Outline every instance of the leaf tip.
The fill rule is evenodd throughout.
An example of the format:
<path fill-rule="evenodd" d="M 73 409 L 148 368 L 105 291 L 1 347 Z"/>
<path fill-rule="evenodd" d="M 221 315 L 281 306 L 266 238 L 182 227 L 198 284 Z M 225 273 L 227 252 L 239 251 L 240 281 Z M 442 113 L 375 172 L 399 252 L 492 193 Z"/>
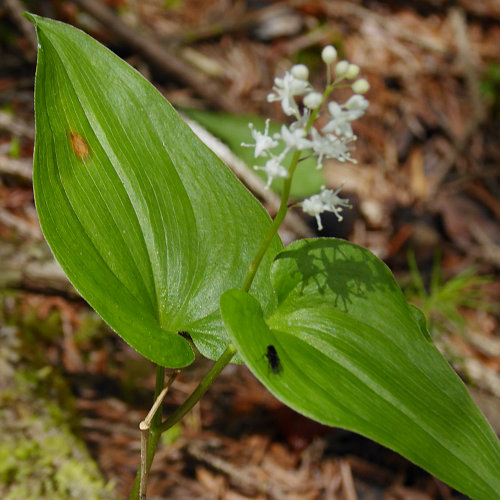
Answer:
<path fill-rule="evenodd" d="M 37 23 L 37 18 L 39 17 L 35 15 L 28 12 L 23 12 L 23 14 L 22 15 L 36 27 Z"/>

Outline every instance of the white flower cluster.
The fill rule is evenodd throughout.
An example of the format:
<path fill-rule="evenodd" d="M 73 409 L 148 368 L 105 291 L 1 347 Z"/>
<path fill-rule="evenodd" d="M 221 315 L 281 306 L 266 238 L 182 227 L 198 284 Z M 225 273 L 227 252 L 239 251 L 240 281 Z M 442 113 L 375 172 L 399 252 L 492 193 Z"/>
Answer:
<path fill-rule="evenodd" d="M 320 213 L 327 211 L 333 212 L 339 221 L 343 221 L 343 217 L 341 214 L 343 207 L 352 208 L 347 199 L 341 199 L 338 195 L 341 189 L 341 187 L 334 191 L 323 187 L 321 192 L 303 200 L 302 205 L 303 212 L 315 217 L 318 225 L 318 229 L 322 230 L 323 228 L 320 217 Z"/>
<path fill-rule="evenodd" d="M 286 155 L 290 152 L 307 150 L 306 155 L 317 157 L 317 168 L 322 168 L 323 160 L 330 158 L 342 162 L 357 162 L 349 154 L 355 149 L 350 143 L 356 140 L 352 127 L 352 122 L 363 116 L 369 104 L 362 95 L 369 90 L 369 83 L 364 79 L 356 79 L 360 71 L 359 67 L 344 60 L 337 62 L 335 66 L 335 78 L 332 82 L 331 65 L 337 58 L 336 48 L 327 45 L 322 52 L 322 58 L 327 68 L 327 84 L 323 93 L 316 92 L 309 82 L 309 70 L 304 64 L 297 64 L 281 78 L 275 78 L 273 90 L 266 99 L 270 102 L 280 102 L 284 113 L 288 116 L 294 117 L 295 121 L 289 126 L 283 125 L 279 133 L 269 135 L 269 119 L 266 123 L 264 132 L 259 132 L 250 124 L 251 133 L 254 143 L 241 145 L 254 148 L 254 158 L 266 158 L 265 165 L 255 165 L 254 169 L 264 171 L 267 176 L 267 188 L 275 178 L 288 178 L 289 172 L 283 164 Z M 318 223 L 318 228 L 322 229 L 320 214 L 325 211 L 331 211 L 341 220 L 342 207 L 349 207 L 348 201 L 337 196 L 340 189 L 335 191 L 324 189 L 320 193 L 302 201 L 302 207 L 305 212 L 315 217 Z M 319 131 L 314 125 L 320 114 L 321 107 L 334 88 L 350 86 L 355 94 L 344 103 L 330 102 L 327 107 L 328 111 L 328 122 Z M 302 95 L 302 106 L 295 100 Z M 345 83 L 350 80 L 356 80 L 351 83 Z"/>

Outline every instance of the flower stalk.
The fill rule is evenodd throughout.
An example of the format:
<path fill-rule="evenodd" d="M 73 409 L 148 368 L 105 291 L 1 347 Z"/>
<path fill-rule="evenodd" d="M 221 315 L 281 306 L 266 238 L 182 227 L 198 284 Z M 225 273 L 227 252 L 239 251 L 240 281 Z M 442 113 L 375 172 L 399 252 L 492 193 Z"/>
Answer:
<path fill-rule="evenodd" d="M 333 158 L 340 162 L 355 161 L 349 154 L 355 148 L 347 144 L 356 140 L 350 123 L 363 116 L 369 102 L 360 95 L 370 88 L 367 81 L 361 78 L 350 84 L 340 83 L 344 80 L 352 80 L 359 75 L 359 67 L 346 61 L 340 61 L 335 66 L 336 78 L 332 81 L 332 65 L 338 56 L 334 47 L 328 46 L 322 50 L 322 58 L 326 65 L 326 85 L 322 93 L 315 91 L 309 82 L 309 69 L 303 64 L 296 65 L 281 78 L 276 78 L 272 93 L 268 95 L 268 102 L 280 101 L 284 114 L 294 117 L 295 121 L 289 126 L 283 125 L 280 132 L 270 136 L 268 119 L 263 132 L 256 130 L 253 124 L 249 125 L 254 143 L 241 145 L 254 148 L 254 158 L 266 158 L 265 165 L 255 165 L 254 169 L 262 171 L 267 175 L 267 189 L 277 177 L 284 179 L 280 206 L 250 265 L 242 285 L 242 290 L 248 292 L 266 252 L 287 214 L 292 180 L 302 154 L 306 150 L 305 156 L 317 156 L 317 168 L 323 167 L 323 158 Z M 179 422 L 193 407 L 205 393 L 215 379 L 236 354 L 236 347 L 231 343 L 207 373 L 193 392 L 180 407 L 163 422 L 160 402 L 175 377 L 171 377 L 165 390 L 163 384 L 165 369 L 158 366 L 155 393 L 156 402 L 147 418 L 141 423 L 142 441 L 141 464 L 129 500 L 145 499 L 146 481 L 161 434 Z M 337 196 L 342 186 L 335 191 L 323 188 L 321 192 L 299 203 L 303 210 L 317 219 L 318 230 L 322 229 L 320 214 L 330 210 L 342 221 L 342 209 L 350 206 L 348 201 Z M 321 108 L 335 88 L 350 86 L 356 94 L 343 104 L 331 102 L 327 105 L 331 120 L 319 131 L 314 125 L 320 114 Z M 289 152 L 294 152 L 287 169 L 283 164 L 285 157 Z M 302 109 L 295 100 L 302 96 Z M 275 151 L 281 145 L 281 152 Z"/>

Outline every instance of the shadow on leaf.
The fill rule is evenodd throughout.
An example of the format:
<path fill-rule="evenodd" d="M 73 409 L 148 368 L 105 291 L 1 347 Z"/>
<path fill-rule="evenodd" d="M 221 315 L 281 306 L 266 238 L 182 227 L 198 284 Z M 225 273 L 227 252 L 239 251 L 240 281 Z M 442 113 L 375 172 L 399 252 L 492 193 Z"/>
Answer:
<path fill-rule="evenodd" d="M 292 292 L 303 295 L 319 294 L 323 300 L 334 304 L 336 308 L 348 313 L 349 305 L 355 299 L 362 300 L 367 298 L 369 292 L 384 291 L 390 288 L 387 278 L 388 271 L 380 266 L 375 256 L 363 249 L 343 240 L 333 239 L 315 239 L 313 240 L 303 240 L 292 249 L 285 250 L 276 257 L 275 264 L 278 268 L 284 265 L 288 268 L 288 277 L 284 289 L 287 293 L 279 297 L 280 303 Z"/>

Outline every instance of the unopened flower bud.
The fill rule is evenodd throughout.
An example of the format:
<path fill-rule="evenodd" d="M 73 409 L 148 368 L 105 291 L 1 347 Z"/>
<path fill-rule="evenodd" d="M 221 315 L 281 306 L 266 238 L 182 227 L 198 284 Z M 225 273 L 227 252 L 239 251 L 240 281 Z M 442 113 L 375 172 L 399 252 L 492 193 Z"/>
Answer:
<path fill-rule="evenodd" d="M 345 77 L 349 79 L 353 79 L 357 77 L 360 71 L 360 67 L 355 64 L 349 64 L 348 68 L 345 74 Z"/>
<path fill-rule="evenodd" d="M 370 88 L 370 86 L 367 80 L 365 79 L 359 79 L 351 85 L 351 89 L 357 94 L 363 94 L 367 92 Z"/>
<path fill-rule="evenodd" d="M 306 107 L 312 110 L 316 109 L 321 105 L 323 98 L 322 94 L 321 94 L 317 92 L 311 92 L 304 97 L 303 102 Z"/>
<path fill-rule="evenodd" d="M 323 61 L 328 65 L 332 63 L 336 60 L 337 56 L 337 50 L 332 45 L 328 45 L 323 48 L 321 55 Z"/>
<path fill-rule="evenodd" d="M 291 69 L 291 74 L 296 78 L 300 80 L 307 81 L 309 77 L 309 70 L 307 66 L 303 64 L 295 64 Z"/>
<path fill-rule="evenodd" d="M 338 77 L 341 76 L 345 76 L 348 70 L 350 65 L 348 61 L 344 60 L 342 60 L 337 63 L 335 67 L 335 72 Z"/>

